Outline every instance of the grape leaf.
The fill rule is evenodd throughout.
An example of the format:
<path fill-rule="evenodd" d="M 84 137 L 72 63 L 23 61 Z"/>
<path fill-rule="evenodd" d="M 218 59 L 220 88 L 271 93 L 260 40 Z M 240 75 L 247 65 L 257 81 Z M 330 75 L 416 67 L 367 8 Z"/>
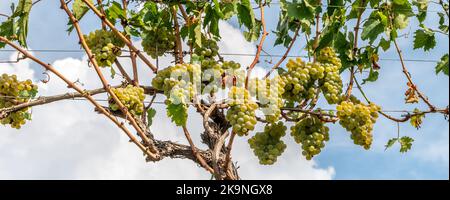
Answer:
<path fill-rule="evenodd" d="M 78 20 L 82 19 L 85 14 L 89 11 L 89 7 L 81 0 L 74 0 L 73 4 L 72 5 L 72 9 L 74 17 Z M 69 33 L 73 31 L 74 27 L 71 20 L 70 19 L 67 25 L 70 27 L 67 30 Z M 92 0 L 88 0 L 91 2 L 92 4 Z"/>
<path fill-rule="evenodd" d="M 156 114 L 156 110 L 152 108 L 148 110 L 147 113 L 147 127 L 150 127 L 151 126 L 153 122 L 153 118 L 154 118 Z"/>
<path fill-rule="evenodd" d="M 195 40 L 196 45 L 198 45 L 198 47 L 202 47 L 202 39 L 201 39 L 202 37 L 201 26 L 200 24 L 196 24 L 193 29 L 194 35 L 193 33 L 193 37 Z"/>
<path fill-rule="evenodd" d="M 298 20 L 307 19 L 313 19 L 314 17 L 314 12 L 315 8 L 311 5 L 309 3 L 307 0 L 303 0 L 300 2 L 287 3 L 287 12 L 289 17 L 292 17 Z"/>
<path fill-rule="evenodd" d="M 415 140 L 410 137 L 404 136 L 399 139 L 400 146 L 401 144 L 400 152 L 404 153 L 410 150 L 412 146 L 412 144 L 414 141 Z"/>
<path fill-rule="evenodd" d="M 414 37 L 414 49 L 424 48 L 424 51 L 428 51 L 436 46 L 435 34 L 431 30 L 425 29 L 420 29 L 416 31 Z"/>
<path fill-rule="evenodd" d="M 253 27 L 254 28 L 248 31 L 244 31 L 243 36 L 244 34 L 245 39 L 248 41 L 255 41 L 259 38 L 262 28 L 262 24 L 258 21 L 257 21 L 255 26 Z"/>
<path fill-rule="evenodd" d="M 28 24 L 29 14 L 33 4 L 32 0 L 20 0 L 16 10 L 12 17 L 19 17 L 18 21 L 17 22 L 18 29 L 17 30 L 18 41 L 21 46 L 26 47 L 27 47 L 27 42 L 26 42 L 28 31 Z"/>
<path fill-rule="evenodd" d="M 389 148 L 393 146 L 398 140 L 398 138 L 391 138 L 393 139 L 388 140 L 387 144 L 385 146 L 385 151 Z"/>
<path fill-rule="evenodd" d="M 8 18 L 7 20 L 3 22 L 0 26 L 0 36 L 3 36 L 9 38 L 15 34 L 16 30 L 16 28 L 15 23 L 13 18 Z M 0 42 L 0 43 L 0 48 L 6 47 L 4 46 L 7 44 Z"/>
<path fill-rule="evenodd" d="M 185 126 L 186 124 L 187 119 L 188 115 L 187 113 L 187 109 L 186 105 L 182 104 L 176 104 L 170 103 L 167 107 L 167 114 L 177 126 Z"/>
<path fill-rule="evenodd" d="M 403 5 L 409 1 L 407 0 L 393 0 L 394 3 L 398 5 Z"/>
<path fill-rule="evenodd" d="M 72 7 L 73 13 L 76 19 L 80 19 L 86 14 L 89 9 L 89 7 L 81 0 L 74 0 Z M 92 0 L 89 1 L 92 3 Z"/>
<path fill-rule="evenodd" d="M 411 125 L 417 129 L 419 129 L 420 128 L 423 121 L 423 119 L 425 116 L 425 114 L 419 114 L 419 109 L 415 108 L 417 109 L 414 109 L 414 113 L 415 115 L 411 117 L 410 122 Z"/>
<path fill-rule="evenodd" d="M 435 70 L 436 70 L 436 74 L 439 74 L 441 72 L 448 76 L 449 74 L 449 55 L 448 53 L 446 54 L 445 55 L 441 57 L 441 59 L 437 64 Z"/>
<path fill-rule="evenodd" d="M 106 16 L 110 22 L 115 23 L 115 22 L 117 19 L 126 20 L 127 18 L 125 10 L 124 10 L 120 4 L 116 2 L 112 2 L 111 6 L 107 9 L 105 11 Z"/>
<path fill-rule="evenodd" d="M 110 70 L 111 74 L 111 78 L 114 79 L 116 74 L 116 72 L 112 66 Z"/>
<path fill-rule="evenodd" d="M 387 51 L 390 47 L 391 43 L 392 42 L 383 38 L 381 38 L 379 43 L 379 47 L 380 47 L 384 50 L 382 51 Z"/>
<path fill-rule="evenodd" d="M 370 43 L 373 43 L 380 34 L 384 32 L 384 27 L 383 23 L 379 20 L 373 18 L 369 18 L 369 20 L 368 21 L 364 23 L 364 27 L 362 32 L 361 37 L 364 40 L 369 40 Z"/>
<path fill-rule="evenodd" d="M 376 82 L 374 81 L 378 80 L 379 74 L 379 72 L 374 70 L 371 68 L 369 75 L 365 80 L 364 78 L 362 84 L 366 84 L 368 82 Z"/>
<path fill-rule="evenodd" d="M 254 12 L 251 6 L 251 4 L 250 0 L 241 0 L 241 2 L 237 5 L 238 21 L 240 25 L 244 25 L 248 30 L 247 36 L 246 39 L 250 41 L 249 39 L 254 39 L 253 34 L 249 34 L 249 33 L 253 33 L 255 30 L 256 22 Z"/>

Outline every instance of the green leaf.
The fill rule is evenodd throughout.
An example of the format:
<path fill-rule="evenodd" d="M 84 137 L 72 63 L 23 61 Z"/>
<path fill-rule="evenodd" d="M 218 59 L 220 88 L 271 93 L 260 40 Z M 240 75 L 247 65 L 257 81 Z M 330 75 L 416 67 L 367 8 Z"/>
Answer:
<path fill-rule="evenodd" d="M 431 31 L 426 29 L 420 29 L 416 31 L 414 37 L 414 49 L 416 49 L 423 48 L 425 52 L 435 47 L 436 45 L 435 35 L 434 32 Z"/>
<path fill-rule="evenodd" d="M 300 2 L 287 3 L 287 12 L 289 17 L 292 17 L 298 20 L 302 20 L 305 19 L 309 20 L 314 19 L 315 15 L 315 7 L 311 6 L 307 0 L 303 0 Z"/>
<path fill-rule="evenodd" d="M 111 77 L 113 80 L 115 78 L 116 72 L 113 67 L 110 67 Z"/>
<path fill-rule="evenodd" d="M 369 19 L 365 24 L 364 22 L 364 27 L 362 32 L 361 34 L 361 38 L 364 40 L 370 40 L 368 41 L 372 44 L 377 38 L 380 34 L 384 32 L 384 27 L 385 27 L 381 21 L 376 19 Z"/>
<path fill-rule="evenodd" d="M 383 51 L 386 51 L 390 48 L 391 42 L 390 40 L 387 40 L 383 38 L 381 38 L 379 43 L 379 47 L 382 47 Z"/>
<path fill-rule="evenodd" d="M 244 34 L 245 39 L 248 41 L 256 41 L 259 37 L 261 32 L 262 26 L 262 25 L 258 20 L 256 24 L 252 29 L 248 31 L 244 31 L 243 36 Z"/>
<path fill-rule="evenodd" d="M 280 75 L 287 73 L 287 71 L 285 69 L 281 68 L 277 68 L 277 74 Z"/>
<path fill-rule="evenodd" d="M 152 108 L 148 110 L 147 111 L 147 127 L 150 127 L 152 125 L 153 121 L 153 119 L 156 115 L 156 110 Z"/>
<path fill-rule="evenodd" d="M 238 21 L 241 26 L 244 25 L 248 30 L 246 35 L 246 39 L 250 41 L 257 40 L 255 39 L 256 31 L 256 30 L 260 30 L 260 28 L 255 28 L 257 25 L 253 9 L 251 6 L 251 4 L 250 0 L 241 0 L 241 1 L 237 6 L 238 17 Z"/>
<path fill-rule="evenodd" d="M 379 72 L 374 70 L 371 68 L 369 75 L 365 80 L 364 78 L 362 84 L 365 84 L 367 82 L 376 82 L 374 81 L 378 80 L 379 74 Z"/>
<path fill-rule="evenodd" d="M 224 17 L 224 13 L 223 15 L 222 11 L 220 7 L 220 4 L 218 0 L 213 0 L 214 4 L 214 9 L 215 13 L 220 17 L 218 18 L 222 18 Z"/>
<path fill-rule="evenodd" d="M 238 15 L 238 19 L 240 24 L 245 26 L 248 28 L 252 28 L 255 22 L 255 18 L 253 10 L 251 6 L 251 4 L 250 0 L 241 0 L 241 4 L 240 2 L 237 6 Z"/>
<path fill-rule="evenodd" d="M 393 0 L 394 4 L 401 5 L 403 5 L 407 3 L 409 1 L 407 0 Z"/>
<path fill-rule="evenodd" d="M 398 138 L 391 138 L 393 139 L 388 140 L 387 144 L 385 146 L 385 151 L 389 148 L 393 146 L 398 140 Z"/>
<path fill-rule="evenodd" d="M 237 13 L 237 5 L 234 1 L 234 3 L 228 3 L 223 5 L 222 11 L 224 15 L 222 19 L 225 20 L 226 20 L 230 19 L 233 15 Z"/>
<path fill-rule="evenodd" d="M 401 146 L 400 151 L 400 152 L 404 153 L 410 150 L 412 146 L 412 144 L 414 141 L 415 140 L 410 137 L 404 136 L 400 138 L 399 142 Z"/>
<path fill-rule="evenodd" d="M 436 70 L 436 74 L 439 74 L 441 72 L 448 76 L 449 74 L 449 55 L 448 53 L 446 54 L 445 55 L 441 57 L 441 59 L 437 64 L 435 70 Z"/>
<path fill-rule="evenodd" d="M 170 103 L 167 107 L 167 114 L 177 126 L 184 126 L 186 125 L 187 117 L 188 117 L 187 110 L 187 106 L 183 104 L 176 104 Z"/>
<path fill-rule="evenodd" d="M 19 18 L 17 22 L 18 27 L 17 31 L 18 41 L 21 46 L 26 47 L 27 47 L 27 43 L 26 41 L 28 33 L 28 24 L 29 14 L 33 4 L 32 0 L 20 0 L 17 8 L 15 12 L 12 17 L 19 17 Z"/>
<path fill-rule="evenodd" d="M 123 9 L 122 8 L 121 4 L 120 4 L 117 2 L 112 2 L 111 6 L 107 9 L 105 11 L 106 17 L 107 17 L 109 21 L 114 23 L 117 19 L 126 20 L 127 18 L 125 10 Z"/>
<path fill-rule="evenodd" d="M 335 33 L 335 31 L 330 29 L 330 31 L 325 32 L 320 39 L 319 43 L 315 51 L 318 52 L 323 48 L 329 46 L 333 41 Z"/>
<path fill-rule="evenodd" d="M 76 19 L 80 19 L 89 11 L 89 7 L 81 0 L 74 0 L 72 7 L 73 13 Z M 92 3 L 92 0 L 89 1 Z"/>
<path fill-rule="evenodd" d="M 3 22 L 0 26 L 0 36 L 5 36 L 3 37 L 9 38 L 14 35 L 15 35 L 16 31 L 16 26 L 14 24 L 14 19 L 12 18 L 8 18 L 7 20 Z M 0 43 L 0 48 L 4 48 L 6 44 L 1 42 Z"/>
<path fill-rule="evenodd" d="M 199 46 L 197 47 L 202 47 L 202 37 L 201 26 L 202 25 L 198 24 L 196 25 L 195 25 L 193 30 L 194 34 L 193 36 L 195 40 L 195 43 Z"/>
<path fill-rule="evenodd" d="M 81 20 L 90 9 L 89 8 L 82 0 L 74 0 L 74 2 L 72 5 L 72 11 L 74 15 L 74 16 L 77 20 Z M 67 25 L 70 27 L 66 30 L 70 33 L 69 34 L 73 31 L 74 27 L 71 20 L 70 19 Z M 91 2 L 92 4 L 92 0 L 88 0 Z"/>

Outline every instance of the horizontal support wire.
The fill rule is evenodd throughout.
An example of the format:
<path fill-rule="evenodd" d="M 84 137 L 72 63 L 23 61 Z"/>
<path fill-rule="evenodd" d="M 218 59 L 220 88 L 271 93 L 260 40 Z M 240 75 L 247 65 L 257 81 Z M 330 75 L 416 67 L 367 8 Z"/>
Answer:
<path fill-rule="evenodd" d="M 412 113 L 416 111 L 411 110 L 401 110 L 387 109 L 385 110 L 381 110 L 381 112 L 392 113 Z M 87 101 L 87 99 L 83 98 L 73 98 L 69 99 L 65 99 L 62 101 Z M 146 103 L 146 104 L 151 102 L 154 104 L 159 104 L 163 105 L 167 104 L 163 101 L 145 101 L 142 103 Z M 330 108 L 324 109 L 321 108 L 316 110 L 325 111 L 332 111 L 336 112 L 338 110 Z M 94 99 L 95 101 L 102 102 L 108 102 L 111 100 L 107 99 Z M 3 96 L 0 95 L 0 98 L 15 99 L 19 97 Z M 30 99 L 32 100 L 36 100 L 40 98 L 38 97 L 34 98 Z M 188 105 L 197 105 L 193 103 L 192 103 L 188 103 Z"/>
<path fill-rule="evenodd" d="M 65 49 L 67 50 L 59 49 L 35 49 L 33 50 L 28 50 L 29 52 L 48 53 L 84 53 L 84 51 L 82 50 L 75 50 Z M 219 53 L 220 55 L 225 56 L 240 56 L 249 57 L 253 57 L 257 54 L 247 53 L 235 53 L 226 52 L 222 53 Z M 428 59 L 403 59 L 403 61 L 412 62 L 420 62 L 433 63 L 440 62 L 440 60 Z M 379 60 L 384 61 L 400 61 L 400 59 L 396 58 L 379 58 Z M 262 54 L 259 56 L 264 57 L 282 57 L 285 55 L 278 55 Z M 298 57 L 307 58 L 309 57 L 306 55 L 287 55 L 288 58 L 294 58 Z M 0 49 L 0 52 L 17 52 L 14 50 L 4 49 Z M 10 63 L 13 62 L 17 62 L 15 61 L 0 61 L 1 62 L 6 62 Z M 128 50 L 121 50 L 124 52 L 131 52 Z"/>

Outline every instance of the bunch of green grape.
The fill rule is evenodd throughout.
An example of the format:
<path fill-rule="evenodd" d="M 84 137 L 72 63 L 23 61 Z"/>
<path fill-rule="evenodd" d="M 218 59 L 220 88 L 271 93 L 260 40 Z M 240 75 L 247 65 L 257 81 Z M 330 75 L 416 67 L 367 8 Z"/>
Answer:
<path fill-rule="evenodd" d="M 121 48 L 123 48 L 125 44 L 120 38 L 118 38 L 114 32 L 101 29 L 102 30 L 97 30 L 92 32 L 88 35 L 84 35 L 87 44 L 92 51 L 95 57 L 97 64 L 101 67 L 110 67 L 122 53 Z"/>
<path fill-rule="evenodd" d="M 253 137 L 248 140 L 251 149 L 253 149 L 254 154 L 259 158 L 260 164 L 265 165 L 271 165 L 275 163 L 280 155 L 284 152 L 286 148 L 286 144 L 280 139 L 286 135 L 286 128 L 282 122 L 272 123 L 266 125 L 263 132 L 256 133 Z"/>
<path fill-rule="evenodd" d="M 336 54 L 333 48 L 327 47 L 320 51 L 317 60 L 325 69 L 325 77 L 319 81 L 319 86 L 325 97 L 325 98 L 329 104 L 335 104 L 339 102 L 342 91 L 343 86 L 342 81 L 340 75 L 340 69 L 342 65 L 340 60 Z"/>
<path fill-rule="evenodd" d="M 186 104 L 192 100 L 197 93 L 197 88 L 199 87 L 201 75 L 200 69 L 200 65 L 196 64 L 176 64 L 178 65 L 171 66 L 160 71 L 152 81 L 152 86 L 156 89 L 164 92 L 166 96 L 171 103 L 180 104 L 178 103 Z"/>
<path fill-rule="evenodd" d="M 229 104 L 230 108 L 228 110 L 226 114 L 226 118 L 232 126 L 233 132 L 240 136 L 248 135 L 249 132 L 253 130 L 257 122 L 255 111 L 259 108 L 257 104 L 251 100 L 251 97 L 249 93 L 245 88 L 241 87 L 236 87 L 234 86 L 230 88 L 229 95 Z"/>
<path fill-rule="evenodd" d="M 218 55 L 219 53 L 219 47 L 216 40 L 212 39 L 208 39 L 206 36 L 202 35 L 202 39 L 201 46 L 195 44 L 193 49 L 195 54 L 206 60 L 208 60 L 212 59 Z"/>
<path fill-rule="evenodd" d="M 325 69 L 326 77 L 319 81 L 320 88 L 323 93 L 325 98 L 329 104 L 335 104 L 339 102 L 340 100 L 343 89 L 343 84 L 339 73 L 339 69 L 336 65 L 328 64 L 322 64 Z"/>
<path fill-rule="evenodd" d="M 302 153 L 306 158 L 307 160 L 311 160 L 314 156 L 320 153 L 325 146 L 325 142 L 329 140 L 329 128 L 325 126 L 323 122 L 315 115 L 310 115 L 298 121 L 294 126 L 291 127 L 291 134 L 294 138 L 297 143 L 302 145 Z"/>
<path fill-rule="evenodd" d="M 258 79 L 254 79 L 250 80 L 249 85 L 249 90 L 251 95 L 256 97 L 259 103 L 261 109 L 265 116 L 266 121 L 273 123 L 277 122 L 281 116 L 281 108 L 283 105 L 283 101 L 282 97 L 284 90 L 285 85 L 280 76 L 276 76 L 271 79 L 264 79 L 262 80 Z"/>
<path fill-rule="evenodd" d="M 342 66 L 341 61 L 338 57 L 336 53 L 332 47 L 326 47 L 322 49 L 321 49 L 318 56 L 317 57 L 317 61 L 323 64 L 330 64 L 337 67 L 337 69 L 340 69 Z"/>
<path fill-rule="evenodd" d="M 21 81 L 18 80 L 16 75 L 1 74 L 0 79 L 0 108 L 6 108 L 28 102 L 30 100 L 36 96 L 38 88 L 37 85 L 34 85 L 31 80 Z M 12 112 L 0 119 L 0 123 L 3 125 L 9 125 L 13 128 L 20 129 L 26 122 L 26 120 L 31 120 L 31 114 L 28 112 L 30 108 L 24 108 L 17 111 Z"/>
<path fill-rule="evenodd" d="M 380 107 L 372 103 L 368 105 L 366 105 L 357 100 L 353 98 L 348 101 L 342 101 L 337 107 L 337 116 L 339 120 L 340 125 L 346 129 L 347 131 L 351 132 L 351 138 L 357 146 L 358 145 L 363 146 L 365 149 L 369 149 L 372 143 L 373 137 L 372 132 L 374 124 L 378 117 L 378 111 L 380 111 Z"/>
<path fill-rule="evenodd" d="M 137 116 L 142 115 L 144 110 L 144 106 L 143 102 L 145 98 L 144 89 L 140 87 L 138 87 L 131 85 L 126 86 L 128 87 L 122 88 L 113 88 L 111 89 L 112 91 L 117 97 L 120 101 L 128 110 L 132 114 Z M 111 110 L 116 111 L 120 109 L 119 105 L 118 105 L 113 101 L 111 97 L 110 98 L 110 105 Z"/>
<path fill-rule="evenodd" d="M 325 74 L 325 68 L 318 63 L 307 63 L 303 62 L 300 58 L 295 59 L 297 60 L 290 59 L 287 64 L 288 72 L 281 75 L 285 86 L 285 91 L 283 95 L 284 99 L 295 102 L 300 102 L 305 99 L 312 99 L 314 98 L 318 88 L 315 84 L 316 80 L 324 78 Z"/>
<path fill-rule="evenodd" d="M 227 70 L 239 70 L 241 68 L 241 64 L 233 61 L 224 61 L 222 64 L 222 69 Z"/>
<path fill-rule="evenodd" d="M 141 45 L 142 45 L 145 52 L 153 58 L 156 58 L 163 55 L 167 52 L 174 49 L 175 45 L 175 39 L 174 30 L 171 28 L 166 26 L 160 25 L 155 25 L 154 27 L 150 27 L 142 31 L 142 41 Z"/>
<path fill-rule="evenodd" d="M 231 82 L 233 78 L 239 79 L 235 82 L 243 83 L 245 80 L 245 71 L 241 69 L 241 64 L 233 61 L 228 61 L 218 62 L 214 61 L 216 64 L 209 65 L 205 65 L 202 63 L 202 87 L 203 94 L 216 93 L 220 88 L 224 88 L 227 86 L 224 79 L 227 75 L 226 79 L 229 79 L 229 82 Z M 243 84 L 238 84 L 236 85 L 240 86 Z"/>

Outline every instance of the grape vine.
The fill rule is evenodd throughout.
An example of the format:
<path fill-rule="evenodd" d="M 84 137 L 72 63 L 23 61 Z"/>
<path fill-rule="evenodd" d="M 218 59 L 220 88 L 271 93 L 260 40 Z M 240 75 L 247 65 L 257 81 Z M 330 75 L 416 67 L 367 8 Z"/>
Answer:
<path fill-rule="evenodd" d="M 159 161 L 165 158 L 187 158 L 197 163 L 218 179 L 239 179 L 231 154 L 235 136 L 246 137 L 251 149 L 262 165 L 274 165 L 287 147 L 282 139 L 288 132 L 301 147 L 303 156 L 309 161 L 321 153 L 330 138 L 328 124 L 337 122 L 348 132 L 353 143 L 370 150 L 374 139 L 374 129 L 379 115 L 398 124 L 406 122 L 418 130 L 424 125 L 427 114 L 443 114 L 448 121 L 448 106 L 436 105 L 427 97 L 408 70 L 409 60 L 418 63 L 419 59 L 407 59 L 399 43 L 402 38 L 412 38 L 411 51 L 420 50 L 432 54 L 440 35 L 449 36 L 448 16 L 449 7 L 446 1 L 434 2 L 438 20 L 429 20 L 430 10 L 429 1 L 390 0 L 310 2 L 306 0 L 276 2 L 278 6 L 271 6 L 272 1 L 227 0 L 197 1 L 158 1 L 140 0 L 124 1 L 60 0 L 61 7 L 69 17 L 68 32 L 76 31 L 80 43 L 88 56 L 89 64 L 108 69 L 113 78 L 117 68 L 121 74 L 115 80 L 119 84 L 113 87 L 103 70 L 93 70 L 102 82 L 103 88 L 85 90 L 81 80 L 75 81 L 66 77 L 55 67 L 31 54 L 27 42 L 29 14 L 34 4 L 43 1 L 19 0 L 8 14 L 0 13 L 0 50 L 6 46 L 19 52 L 17 61 L 6 61 L 13 64 L 29 59 L 43 67 L 49 78 L 41 83 L 48 84 L 52 73 L 65 82 L 67 87 L 76 90 L 53 96 L 35 98 L 38 88 L 31 80 L 21 81 L 15 75 L 3 74 L 0 78 L 0 123 L 18 129 L 31 119 L 31 107 L 68 99 L 82 98 L 92 103 L 98 111 L 114 122 L 147 157 L 147 161 Z M 404 87 L 404 104 L 425 104 L 425 110 L 402 111 L 398 116 L 382 110 L 364 89 L 384 74 L 383 56 L 392 50 L 398 58 L 388 58 L 399 63 L 399 72 L 405 77 L 400 84 Z M 167 115 L 183 132 L 189 145 L 156 139 L 160 136 L 150 131 L 157 111 L 154 107 L 155 102 L 165 104 Z M 241 30 L 243 39 L 257 46 L 254 52 L 227 52 L 223 46 L 224 34 L 221 22 L 236 19 L 237 30 Z M 188 114 L 193 112 L 201 116 L 204 130 L 199 137 L 208 149 L 204 150 L 195 145 L 188 122 Z M 412 149 L 414 138 L 397 133 L 397 137 L 389 139 L 386 149 L 398 142 L 401 153 Z M 437 77 L 449 75 L 449 54 L 444 51 L 434 68 Z M 101 19 L 94 31 L 84 32 L 82 23 L 99 20 L 84 20 L 86 16 Z M 277 23 L 273 30 L 267 22 L 268 13 L 279 13 Z M 255 78 L 256 68 L 272 70 L 262 78 Z M 236 56 L 252 56 L 251 62 L 246 63 L 236 60 Z M 262 132 L 252 133 L 259 124 L 265 127 Z M 269 51 L 277 51 L 285 46 L 284 54 L 277 55 Z M 145 67 L 149 67 L 153 73 L 142 74 Z M 93 97 L 99 94 L 109 98 L 101 100 Z M 268 45 L 281 46 L 274 50 Z M 280 12 L 266 12 L 270 8 Z M 418 23 L 417 27 L 412 27 L 411 22 Z M 291 55 L 308 55 L 304 57 L 295 57 Z M 275 65 L 272 60 L 279 57 Z"/>

